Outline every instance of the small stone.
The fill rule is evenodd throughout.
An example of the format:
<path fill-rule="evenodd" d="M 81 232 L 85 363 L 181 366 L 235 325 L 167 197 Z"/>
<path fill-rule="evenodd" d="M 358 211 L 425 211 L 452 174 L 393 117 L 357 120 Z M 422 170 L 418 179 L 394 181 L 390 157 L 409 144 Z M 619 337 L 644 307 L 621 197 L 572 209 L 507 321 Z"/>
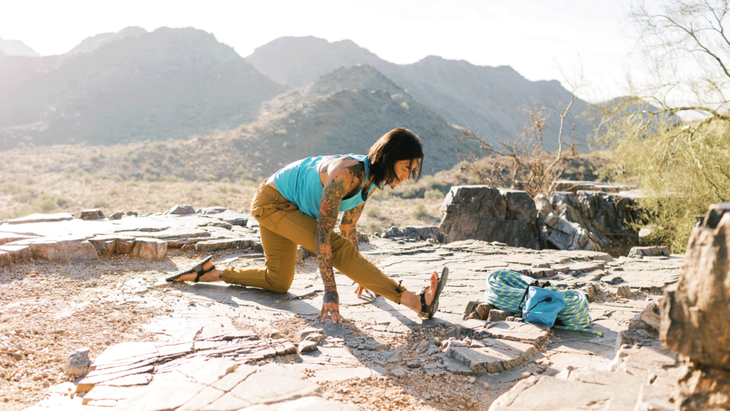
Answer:
<path fill-rule="evenodd" d="M 404 369 L 398 368 L 392 371 L 391 370 L 391 374 L 397 377 L 402 377 L 408 374 L 407 373 Z"/>
<path fill-rule="evenodd" d="M 487 320 L 491 322 L 502 321 L 504 321 L 511 315 L 510 311 L 493 309 L 489 311 L 488 315 Z"/>
<path fill-rule="evenodd" d="M 181 215 L 192 214 L 196 213 L 193 207 L 189 205 L 176 205 L 171 209 L 169 210 L 168 214 L 176 214 Z"/>
<path fill-rule="evenodd" d="M 324 335 L 322 334 L 313 333 L 307 335 L 304 340 L 307 341 L 313 341 L 318 343 L 324 340 Z"/>
<path fill-rule="evenodd" d="M 407 362 L 407 366 L 410 368 L 418 368 L 420 367 L 420 363 L 414 362 Z"/>
<path fill-rule="evenodd" d="M 476 378 L 472 376 L 473 377 L 469 377 L 468 382 L 470 383 L 474 383 L 476 380 Z"/>
<path fill-rule="evenodd" d="M 318 334 L 322 336 L 324 339 L 324 332 L 322 329 L 314 328 L 307 328 L 297 333 L 297 337 L 299 341 L 305 340 L 308 335 L 313 334 Z"/>
<path fill-rule="evenodd" d="M 82 210 L 80 215 L 80 219 L 85 220 L 94 220 L 103 219 L 104 215 L 102 211 L 101 210 L 97 208 L 98 209 L 92 209 Z"/>
<path fill-rule="evenodd" d="M 373 366 L 371 369 L 373 372 L 382 376 L 386 375 L 388 372 L 389 371 L 385 368 L 380 366 Z"/>
<path fill-rule="evenodd" d="M 632 292 L 630 286 L 625 284 L 623 285 L 618 286 L 617 291 L 617 295 L 624 298 L 629 298 L 632 296 Z"/>
<path fill-rule="evenodd" d="M 279 331 L 271 331 L 267 336 L 268 338 L 275 339 L 280 339 L 281 337 L 281 332 Z"/>
<path fill-rule="evenodd" d="M 74 377 L 79 377 L 85 375 L 88 370 L 90 364 L 89 355 L 89 348 L 82 348 L 77 350 L 73 353 L 66 359 L 65 370 L 66 375 Z"/>
<path fill-rule="evenodd" d="M 301 353 L 310 352 L 316 350 L 317 350 L 317 343 L 313 341 L 307 340 L 300 342 L 297 347 L 298 352 Z"/>
<path fill-rule="evenodd" d="M 124 213 L 120 211 L 117 211 L 107 217 L 110 220 L 117 220 L 121 219 L 124 215 Z"/>

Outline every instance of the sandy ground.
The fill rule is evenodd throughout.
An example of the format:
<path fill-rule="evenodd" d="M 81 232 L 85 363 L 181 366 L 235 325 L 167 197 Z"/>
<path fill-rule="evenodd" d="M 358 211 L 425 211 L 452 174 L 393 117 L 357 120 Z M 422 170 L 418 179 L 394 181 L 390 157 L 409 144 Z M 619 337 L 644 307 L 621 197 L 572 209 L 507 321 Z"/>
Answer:
<path fill-rule="evenodd" d="M 67 380 L 64 371 L 65 360 L 78 348 L 89 347 L 92 360 L 113 344 L 130 341 L 155 341 L 160 339 L 156 333 L 146 331 L 145 325 L 153 318 L 171 312 L 172 301 L 178 298 L 177 285 L 148 287 L 152 283 L 159 283 L 166 273 L 198 259 L 199 255 L 172 250 L 162 262 L 123 257 L 104 259 L 97 263 L 62 264 L 39 261 L 0 268 L 0 409 L 11 411 L 21 410 L 38 403 Z M 398 380 L 377 377 L 320 383 L 322 396 L 329 399 L 357 405 L 363 410 L 485 409 L 499 393 L 491 392 L 479 382 L 469 381 L 469 377 L 446 375 L 421 378 L 404 377 Z M 251 330 L 264 337 L 273 331 L 281 332 L 283 338 L 294 338 L 297 332 L 311 325 L 296 313 L 282 315 L 281 321 L 263 322 L 241 316 L 234 322 L 235 328 Z M 406 356 L 416 340 L 445 334 L 445 330 L 419 330 L 411 336 L 374 336 L 390 349 L 401 348 Z M 316 259 L 310 258 L 297 263 L 297 276 L 317 276 Z M 346 318 L 344 325 L 358 335 L 366 335 L 355 319 Z M 273 361 L 286 362 L 292 360 L 286 357 L 278 357 Z M 247 261 L 246 264 L 261 265 L 262 261 Z M 338 283 L 347 283 L 347 278 L 339 278 Z M 370 256 L 375 263 L 380 257 Z M 216 259 L 225 258 L 223 252 Z"/>

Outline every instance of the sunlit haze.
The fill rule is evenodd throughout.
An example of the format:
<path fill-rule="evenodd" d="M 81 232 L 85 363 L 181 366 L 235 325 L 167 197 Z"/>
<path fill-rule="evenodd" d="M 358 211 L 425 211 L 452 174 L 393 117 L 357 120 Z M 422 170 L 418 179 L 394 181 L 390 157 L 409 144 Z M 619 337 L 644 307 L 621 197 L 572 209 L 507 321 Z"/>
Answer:
<path fill-rule="evenodd" d="M 400 64 L 414 63 L 431 54 L 448 59 L 465 60 L 477 65 L 494 66 L 509 65 L 529 80 L 559 80 L 568 90 L 583 77 L 584 86 L 576 92 L 581 98 L 595 102 L 621 95 L 629 53 L 633 45 L 625 19 L 625 5 L 622 1 L 546 0 L 496 1 L 478 0 L 373 0 L 327 1 L 323 0 L 297 1 L 197 1 L 147 0 L 103 1 L 91 0 L 43 1 L 26 0 L 5 2 L 0 8 L 0 38 L 20 40 L 42 55 L 63 54 L 88 37 L 107 32 L 115 32 L 129 26 L 139 26 L 149 31 L 162 27 L 192 27 L 212 33 L 220 41 L 233 47 L 244 58 L 258 47 L 282 36 L 313 36 L 332 41 L 348 39 L 389 61 Z"/>

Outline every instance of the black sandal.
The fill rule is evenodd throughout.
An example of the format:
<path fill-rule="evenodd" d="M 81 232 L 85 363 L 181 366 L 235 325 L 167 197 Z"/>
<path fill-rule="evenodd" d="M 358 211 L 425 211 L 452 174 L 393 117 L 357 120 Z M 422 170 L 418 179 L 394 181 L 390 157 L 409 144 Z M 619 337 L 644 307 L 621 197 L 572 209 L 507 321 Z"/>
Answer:
<path fill-rule="evenodd" d="M 188 274 L 195 272 L 197 275 L 194 281 L 196 284 L 203 275 L 213 270 L 216 267 L 214 266 L 207 270 L 203 268 L 206 263 L 211 260 L 213 256 L 211 255 L 204 259 L 200 262 L 194 264 L 182 270 L 178 271 L 171 276 L 165 279 L 166 282 L 173 282 L 182 276 Z"/>
<path fill-rule="evenodd" d="M 442 271 L 436 291 L 432 302 L 430 305 L 426 304 L 426 291 L 428 287 L 424 288 L 419 295 L 420 295 L 421 310 L 418 315 L 421 318 L 428 319 L 432 319 L 439 306 L 439 298 L 441 293 L 448 278 L 448 267 L 444 267 Z"/>

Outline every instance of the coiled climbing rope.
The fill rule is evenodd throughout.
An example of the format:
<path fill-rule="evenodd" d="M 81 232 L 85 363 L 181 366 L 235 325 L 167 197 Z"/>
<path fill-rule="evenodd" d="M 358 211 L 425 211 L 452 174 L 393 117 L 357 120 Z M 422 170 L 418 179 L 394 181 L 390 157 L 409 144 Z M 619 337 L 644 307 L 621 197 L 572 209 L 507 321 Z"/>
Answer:
<path fill-rule="evenodd" d="M 521 313 L 520 305 L 529 283 L 517 272 L 506 270 L 499 270 L 489 274 L 486 280 L 488 288 L 485 292 L 486 302 L 500 309 L 516 313 Z M 589 312 L 589 306 L 586 296 L 582 292 L 574 290 L 561 290 L 550 286 L 545 289 L 562 292 L 565 296 L 565 307 L 558 313 L 557 318 L 562 324 L 553 327 L 564 329 L 590 332 L 602 337 L 602 333 L 590 329 L 591 325 L 591 320 Z"/>

